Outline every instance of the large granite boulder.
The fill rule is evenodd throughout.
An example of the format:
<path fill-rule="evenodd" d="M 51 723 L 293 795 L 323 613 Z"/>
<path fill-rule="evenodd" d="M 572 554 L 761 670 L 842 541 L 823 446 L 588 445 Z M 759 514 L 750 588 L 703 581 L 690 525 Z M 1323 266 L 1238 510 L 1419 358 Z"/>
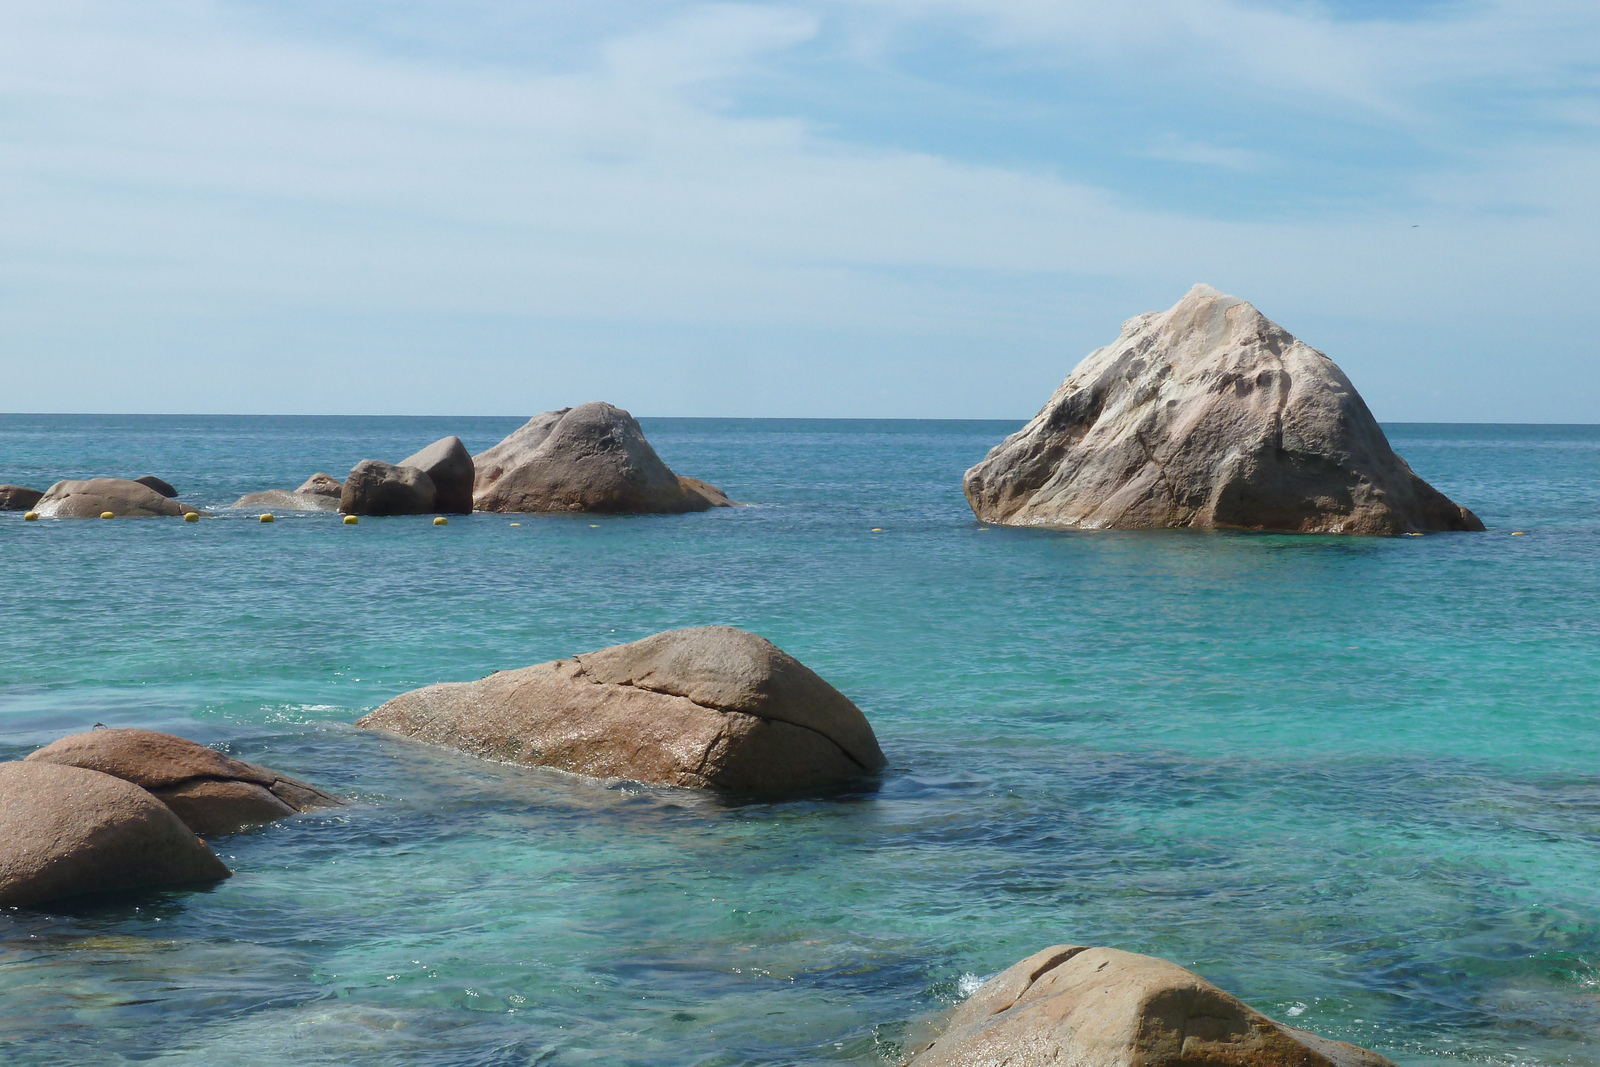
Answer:
<path fill-rule="evenodd" d="M 1483 530 L 1482 522 L 1419 478 L 1394 451 L 1354 387 L 1333 362 L 1261 315 L 1252 305 L 1199 284 L 1166 313 L 1147 313 L 1126 322 L 1116 343 L 1093 352 L 1073 371 L 1035 418 L 965 473 L 964 491 L 977 518 L 992 523 L 1093 528 L 1196 527 L 1390 535 L 1422 531 Z"/>
<path fill-rule="evenodd" d="M 1112 949 L 1060 945 L 1039 952 L 990 979 L 954 1011 L 942 1036 L 910 1060 L 909 1067 L 971 1067 L 1006 1064 L 1015 1067 L 1056 1064 L 1078 1067 L 1395 1067 L 1390 1061 L 1373 1052 L 1278 1023 L 1200 977 L 1168 961 Z"/>
<path fill-rule="evenodd" d="M 624 410 L 600 401 L 538 415 L 492 448 L 473 458 L 476 470 L 474 505 L 480 511 L 523 513 L 542 512 L 679 513 L 732 504 L 724 493 L 704 482 L 675 475 L 652 449 L 636 420 Z"/>
<path fill-rule="evenodd" d="M 374 460 L 362 460 L 355 465 L 343 485 L 338 509 L 346 514 L 378 516 L 426 514 L 435 511 L 437 491 L 430 477 L 423 471 L 413 467 L 396 465 Z"/>
<path fill-rule="evenodd" d="M 451 436 L 437 441 L 416 453 L 400 461 L 399 466 L 415 468 L 424 471 L 432 481 L 436 489 L 435 511 L 456 514 L 465 514 L 473 511 L 474 461 L 459 437 Z"/>
<path fill-rule="evenodd" d="M 23 906 L 86 893 L 219 880 L 231 875 L 225 864 L 167 806 L 136 785 L 94 770 L 44 763 L 0 762 L 0 906 Z"/>
<path fill-rule="evenodd" d="M 146 475 L 133 480 L 148 487 L 168 498 L 176 498 L 178 493 L 171 483 L 154 475 Z"/>
<path fill-rule="evenodd" d="M 400 695 L 357 722 L 357 727 L 376 728 L 494 760 L 555 767 L 585 775 L 736 792 L 786 792 L 857 778 L 879 770 L 886 763 L 870 725 L 857 707 L 819 676 L 763 638 L 731 627 L 712 626 L 669 631 L 639 641 L 526 668 L 499 672 L 475 682 L 438 684 Z"/>
<path fill-rule="evenodd" d="M 43 517 L 72 518 L 98 518 L 105 512 L 112 512 L 117 518 L 131 517 L 181 516 L 198 509 L 169 498 L 148 486 L 134 480 L 109 478 L 95 478 L 84 480 L 66 480 L 55 483 L 43 495 L 33 508 Z"/>
<path fill-rule="evenodd" d="M 168 734 L 138 729 L 98 729 L 61 739 L 28 755 L 25 762 L 73 766 L 94 770 L 138 785 L 166 804 L 194 833 L 206 836 L 230 833 L 247 827 L 271 822 L 301 811 L 341 805 L 343 801 L 311 785 L 256 764 L 234 759 L 193 741 Z"/>
<path fill-rule="evenodd" d="M 27 511 L 32 509 L 44 495 L 41 491 L 14 485 L 0 485 L 0 511 Z"/>

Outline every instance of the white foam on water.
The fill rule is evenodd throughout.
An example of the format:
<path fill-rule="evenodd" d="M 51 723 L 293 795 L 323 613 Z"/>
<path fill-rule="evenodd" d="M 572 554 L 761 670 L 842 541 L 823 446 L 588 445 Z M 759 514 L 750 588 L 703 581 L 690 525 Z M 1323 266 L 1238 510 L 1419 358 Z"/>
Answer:
<path fill-rule="evenodd" d="M 969 972 L 961 974 L 956 983 L 957 993 L 962 1000 L 967 999 L 991 978 L 995 976 L 994 974 L 979 976 Z"/>

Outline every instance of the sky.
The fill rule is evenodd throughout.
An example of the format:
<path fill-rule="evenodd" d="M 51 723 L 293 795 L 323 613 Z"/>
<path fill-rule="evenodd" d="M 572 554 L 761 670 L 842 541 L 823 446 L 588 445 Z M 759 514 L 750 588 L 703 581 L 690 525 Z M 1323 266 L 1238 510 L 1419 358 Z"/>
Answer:
<path fill-rule="evenodd" d="M 1382 421 L 1600 422 L 1600 4 L 1581 2 L 1377 0 L 824 0 L 772 3 L 198 0 L 0 0 L 0 411 L 520 415 L 601 398 L 645 416 L 1029 418 L 1086 353 L 1114 341 L 1125 318 L 1171 306 L 1197 281 L 1239 296 L 1341 365 Z"/>

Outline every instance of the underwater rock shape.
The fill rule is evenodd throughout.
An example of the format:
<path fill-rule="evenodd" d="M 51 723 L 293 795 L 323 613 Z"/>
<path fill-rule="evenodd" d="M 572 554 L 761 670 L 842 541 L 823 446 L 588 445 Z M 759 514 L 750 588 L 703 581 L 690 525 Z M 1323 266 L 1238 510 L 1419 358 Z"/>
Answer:
<path fill-rule="evenodd" d="M 667 631 L 635 642 L 521 669 L 498 672 L 475 682 L 437 684 L 400 695 L 358 721 L 357 727 L 381 729 L 493 760 L 554 767 L 589 776 L 737 792 L 789 792 L 859 778 L 880 770 L 886 762 L 868 720 L 849 699 L 791 656 L 759 636 L 723 625 Z"/>
<path fill-rule="evenodd" d="M 959 1067 L 1060 1064 L 1079 1067 L 1395 1067 L 1387 1058 L 1354 1045 L 1329 1039 L 1276 1022 L 1193 973 L 1166 960 L 1113 949 L 1060 945 L 1040 951 L 992 978 L 954 1010 L 942 1035 L 909 1061 L 909 1067 Z"/>
<path fill-rule="evenodd" d="M 459 437 L 451 436 L 435 442 L 399 462 L 398 466 L 415 468 L 424 471 L 432 481 L 436 490 L 435 511 L 456 514 L 467 514 L 473 510 L 474 462 Z"/>
<path fill-rule="evenodd" d="M 1305 345 L 1243 301 L 1198 284 L 1169 312 L 1143 314 L 1124 323 L 1118 341 L 1085 357 L 1028 425 L 1006 439 L 964 475 L 963 489 L 978 520 L 1003 524 L 1107 528 L 1193 527 L 1390 535 L 1422 531 L 1483 530 L 1482 522 L 1422 480 L 1393 452 L 1381 428 L 1343 372 L 1327 356 Z"/>
<path fill-rule="evenodd" d="M 0 906 L 24 906 L 87 893 L 221 880 L 230 876 L 228 868 L 167 806 L 140 787 L 108 774 L 79 767 L 25 762 L 0 763 Z"/>
<path fill-rule="evenodd" d="M 520 513 L 548 512 L 683 513 L 733 504 L 720 490 L 702 481 L 675 475 L 652 449 L 636 420 L 628 412 L 601 401 L 538 415 L 494 447 L 474 457 L 476 472 L 474 506 L 481 511 Z"/>
<path fill-rule="evenodd" d="M 431 479 L 423 470 L 372 460 L 362 460 L 355 465 L 343 485 L 338 509 L 346 514 L 380 516 L 427 514 L 435 510 L 437 491 Z"/>
<path fill-rule="evenodd" d="M 166 804 L 195 833 L 206 836 L 231 833 L 247 827 L 267 823 L 305 810 L 343 805 L 344 801 L 310 785 L 256 764 L 232 758 L 196 742 L 173 735 L 140 729 L 98 729 L 65 737 L 26 756 L 25 762 L 74 766 L 98 771 L 138 785 Z"/>
<path fill-rule="evenodd" d="M 44 495 L 41 491 L 15 485 L 0 485 L 0 511 L 30 511 Z"/>
<path fill-rule="evenodd" d="M 94 478 L 85 480 L 66 480 L 55 483 L 43 495 L 34 508 L 42 517 L 75 518 L 99 518 L 104 512 L 111 512 L 116 518 L 169 516 L 178 517 L 198 509 L 169 498 L 146 485 L 133 480 L 112 478 Z"/>
<path fill-rule="evenodd" d="M 275 511 L 328 511 L 337 510 L 340 499 L 328 495 L 300 493 L 277 489 L 245 494 L 230 506 L 236 509 Z"/>

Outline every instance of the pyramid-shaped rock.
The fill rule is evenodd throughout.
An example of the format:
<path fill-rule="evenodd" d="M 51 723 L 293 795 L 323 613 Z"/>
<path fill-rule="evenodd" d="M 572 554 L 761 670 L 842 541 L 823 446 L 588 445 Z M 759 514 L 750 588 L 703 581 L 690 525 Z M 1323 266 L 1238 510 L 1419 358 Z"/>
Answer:
<path fill-rule="evenodd" d="M 1084 359 L 1029 424 L 1003 442 L 963 478 L 966 496 L 979 520 L 1005 524 L 1105 528 L 1193 527 L 1392 535 L 1422 531 L 1483 530 L 1482 522 L 1417 476 L 1395 452 L 1353 385 L 1332 360 L 1293 337 L 1249 304 L 1204 285 L 1198 285 L 1166 313 L 1146 313 L 1124 323 L 1119 340 Z"/>

